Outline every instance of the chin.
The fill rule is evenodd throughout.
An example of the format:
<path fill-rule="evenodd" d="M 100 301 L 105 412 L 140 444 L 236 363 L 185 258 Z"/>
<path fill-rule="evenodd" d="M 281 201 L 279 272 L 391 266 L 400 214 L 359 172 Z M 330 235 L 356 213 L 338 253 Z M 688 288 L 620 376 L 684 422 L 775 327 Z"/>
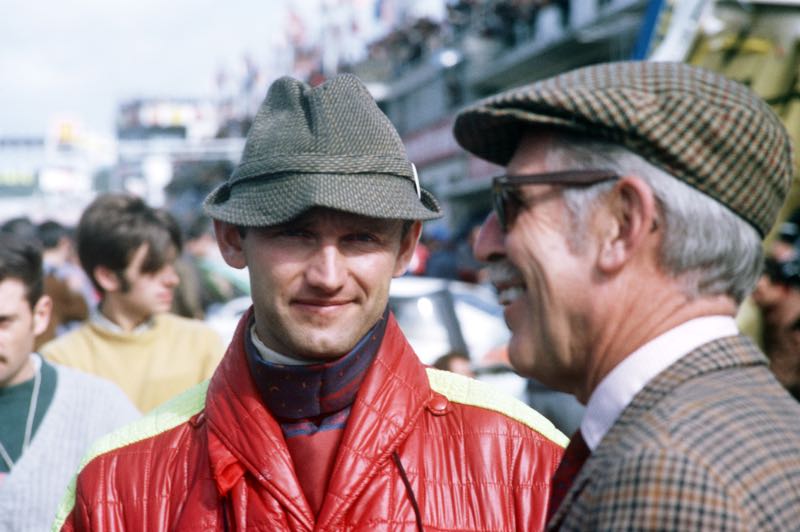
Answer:
<path fill-rule="evenodd" d="M 349 353 L 353 346 L 348 349 L 344 349 L 338 342 L 332 342 L 320 341 L 311 343 L 300 343 L 296 345 L 293 351 L 301 354 L 302 358 L 310 360 L 328 361 L 337 359 Z"/>
<path fill-rule="evenodd" d="M 532 361 L 532 354 L 528 353 L 522 353 L 517 349 L 512 346 L 512 344 L 509 344 L 509 349 L 508 353 L 509 361 L 516 372 L 523 376 L 529 377 L 533 376 L 533 373 L 535 365 Z"/>

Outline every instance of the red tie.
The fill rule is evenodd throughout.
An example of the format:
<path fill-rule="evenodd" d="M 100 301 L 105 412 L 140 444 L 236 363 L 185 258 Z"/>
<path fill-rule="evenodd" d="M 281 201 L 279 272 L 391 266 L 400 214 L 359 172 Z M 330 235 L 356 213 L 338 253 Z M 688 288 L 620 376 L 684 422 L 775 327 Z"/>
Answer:
<path fill-rule="evenodd" d="M 548 522 L 556 512 L 569 490 L 572 484 L 591 452 L 586 443 L 579 429 L 573 435 L 563 455 L 552 481 L 547 514 Z"/>

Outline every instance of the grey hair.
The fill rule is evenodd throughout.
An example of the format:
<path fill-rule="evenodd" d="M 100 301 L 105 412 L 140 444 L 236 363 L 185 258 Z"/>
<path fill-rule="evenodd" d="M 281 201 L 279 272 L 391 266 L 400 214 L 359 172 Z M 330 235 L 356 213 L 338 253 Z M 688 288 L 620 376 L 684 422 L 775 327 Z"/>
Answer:
<path fill-rule="evenodd" d="M 650 186 L 657 201 L 664 236 L 660 248 L 660 262 L 665 271 L 680 282 L 686 295 L 693 299 L 699 296 L 728 295 L 739 303 L 754 289 L 764 263 L 760 236 L 753 227 L 722 204 L 651 164 L 642 157 L 622 146 L 611 142 L 575 135 L 554 136 L 552 149 L 546 162 L 570 169 L 610 169 L 621 175 L 636 175 Z M 569 187 L 565 189 L 564 198 L 573 228 L 574 239 L 571 245 L 581 247 L 586 235 L 586 219 L 598 200 L 614 187 L 614 182 L 606 182 L 590 187 Z"/>

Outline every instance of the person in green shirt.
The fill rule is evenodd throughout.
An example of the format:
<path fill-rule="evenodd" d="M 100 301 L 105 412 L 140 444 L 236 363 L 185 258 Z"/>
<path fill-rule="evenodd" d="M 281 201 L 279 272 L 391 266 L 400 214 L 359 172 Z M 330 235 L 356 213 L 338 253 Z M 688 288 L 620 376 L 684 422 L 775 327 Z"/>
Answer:
<path fill-rule="evenodd" d="M 70 479 L 93 440 L 137 417 L 138 411 L 117 387 L 109 382 L 44 361 L 33 349 L 35 337 L 47 328 L 52 307 L 51 299 L 43 291 L 43 276 L 41 252 L 36 243 L 3 233 L 0 237 L 0 530 L 44 530 L 54 518 L 57 505 Z"/>

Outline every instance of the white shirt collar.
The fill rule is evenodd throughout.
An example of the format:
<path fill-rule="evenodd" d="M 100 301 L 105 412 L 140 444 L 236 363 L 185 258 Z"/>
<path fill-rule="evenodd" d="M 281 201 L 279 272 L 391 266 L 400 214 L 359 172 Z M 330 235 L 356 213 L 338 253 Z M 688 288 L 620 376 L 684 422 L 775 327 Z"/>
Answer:
<path fill-rule="evenodd" d="M 644 344 L 624 359 L 606 375 L 590 396 L 581 426 L 581 432 L 589 448 L 593 451 L 610 429 L 621 413 L 650 380 L 679 359 L 702 345 L 719 338 L 737 335 L 739 331 L 735 321 L 731 316 L 706 316 L 688 321 L 668 331 Z"/>
<path fill-rule="evenodd" d="M 97 326 L 107 331 L 118 334 L 126 334 L 124 329 L 104 315 L 97 307 L 90 313 L 90 320 Z M 134 328 L 131 332 L 131 334 L 140 334 L 153 328 L 155 324 L 155 315 Z"/>
<path fill-rule="evenodd" d="M 259 338 L 256 331 L 255 323 L 253 323 L 249 330 L 253 344 L 261 358 L 266 361 L 275 364 L 294 366 L 309 365 L 313 364 L 316 362 L 295 359 L 282 354 L 266 346 Z"/>

